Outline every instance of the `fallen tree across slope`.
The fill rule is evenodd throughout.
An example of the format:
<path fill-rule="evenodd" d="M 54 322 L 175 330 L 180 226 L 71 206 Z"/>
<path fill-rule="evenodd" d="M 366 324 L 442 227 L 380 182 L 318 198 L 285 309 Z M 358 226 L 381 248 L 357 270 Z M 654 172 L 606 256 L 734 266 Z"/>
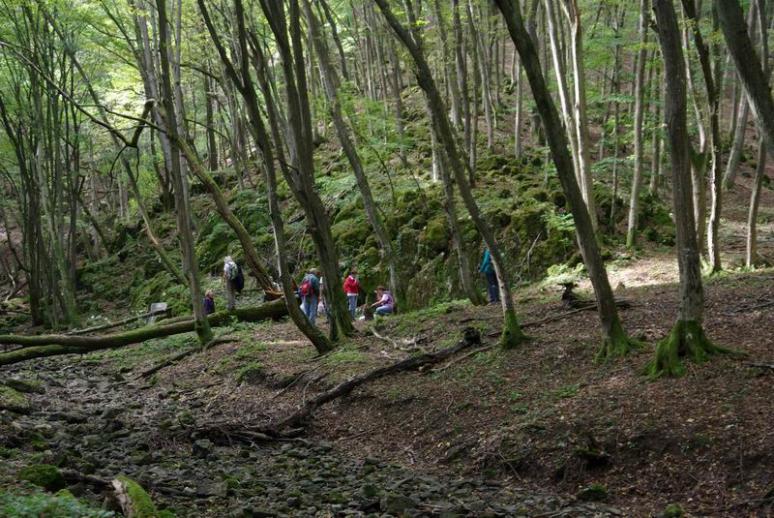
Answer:
<path fill-rule="evenodd" d="M 67 354 L 81 354 L 93 351 L 116 348 L 149 340 L 194 331 L 195 322 L 192 318 L 163 325 L 147 326 L 125 332 L 99 336 L 57 335 L 40 335 L 36 336 L 14 335 L 0 335 L 0 344 L 9 345 L 20 345 L 20 348 L 0 354 L 0 366 L 12 364 L 36 358 Z M 233 311 L 221 311 L 208 316 L 209 325 L 215 327 L 225 325 L 234 319 L 245 322 L 254 322 L 279 318 L 288 314 L 284 299 L 279 299 L 256 307 L 240 308 Z"/>

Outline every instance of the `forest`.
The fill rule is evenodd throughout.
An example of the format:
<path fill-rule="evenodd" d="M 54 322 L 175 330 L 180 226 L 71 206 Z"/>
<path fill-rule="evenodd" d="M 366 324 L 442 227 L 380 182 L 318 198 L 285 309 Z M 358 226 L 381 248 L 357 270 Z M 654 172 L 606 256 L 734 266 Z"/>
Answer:
<path fill-rule="evenodd" d="M 774 1 L 756 0 L 0 0 L 0 517 L 557 517 L 762 517 L 774 514 L 774 165 L 774 99 L 771 88 Z"/>

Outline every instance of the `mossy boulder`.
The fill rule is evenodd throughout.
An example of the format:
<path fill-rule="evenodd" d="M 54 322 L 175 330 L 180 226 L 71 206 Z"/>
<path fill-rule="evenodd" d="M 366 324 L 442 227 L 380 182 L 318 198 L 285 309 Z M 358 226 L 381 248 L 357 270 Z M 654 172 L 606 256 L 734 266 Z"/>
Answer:
<path fill-rule="evenodd" d="M 594 483 L 580 490 L 576 495 L 579 500 L 593 502 L 598 502 L 607 500 L 608 496 L 607 488 L 603 484 Z"/>
<path fill-rule="evenodd" d="M 447 231 L 445 217 L 439 216 L 429 221 L 424 229 L 420 234 L 419 238 L 421 243 L 433 252 L 438 253 L 446 250 L 448 246 L 449 236 Z"/>
<path fill-rule="evenodd" d="M 124 476 L 119 476 L 111 482 L 124 515 L 128 518 L 158 518 L 159 512 L 149 495 L 136 481 Z"/>
<path fill-rule="evenodd" d="M 30 409 L 30 404 L 28 399 L 25 395 L 10 387 L 0 385 L 0 410 L 7 410 L 18 413 L 29 413 Z"/>
<path fill-rule="evenodd" d="M 49 464 L 33 464 L 21 469 L 18 474 L 18 480 L 27 481 L 48 491 L 54 492 L 65 488 L 67 485 L 61 473 L 57 467 Z"/>
<path fill-rule="evenodd" d="M 664 510 L 659 516 L 661 518 L 682 518 L 686 515 L 683 509 L 678 503 L 671 503 L 666 506 Z"/>
<path fill-rule="evenodd" d="M 41 394 L 45 393 L 45 389 L 43 386 L 42 382 L 36 379 L 31 379 L 12 378 L 5 380 L 4 384 L 9 387 L 21 393 L 36 393 Z"/>

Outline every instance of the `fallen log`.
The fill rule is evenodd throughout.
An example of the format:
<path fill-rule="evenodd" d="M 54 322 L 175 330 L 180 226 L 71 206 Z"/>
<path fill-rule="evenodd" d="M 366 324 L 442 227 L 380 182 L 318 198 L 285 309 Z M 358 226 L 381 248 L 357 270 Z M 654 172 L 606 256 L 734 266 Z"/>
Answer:
<path fill-rule="evenodd" d="M 24 347 L 0 354 L 0 366 L 16 363 L 35 358 L 67 354 L 85 353 L 98 350 L 116 348 L 153 339 L 194 331 L 194 319 L 190 319 L 162 325 L 147 326 L 125 332 L 101 336 L 49 335 L 26 336 L 22 335 L 0 335 L 0 344 L 20 345 Z M 221 311 L 207 316 L 211 327 L 224 326 L 233 319 L 246 322 L 255 322 L 282 317 L 287 314 L 284 298 L 254 307 L 240 308 L 233 311 Z"/>
<path fill-rule="evenodd" d="M 166 313 L 167 309 L 160 311 L 152 311 L 126 318 L 121 320 L 87 328 L 74 330 L 64 334 L 71 335 L 82 335 L 119 327 L 148 317 L 161 315 Z"/>

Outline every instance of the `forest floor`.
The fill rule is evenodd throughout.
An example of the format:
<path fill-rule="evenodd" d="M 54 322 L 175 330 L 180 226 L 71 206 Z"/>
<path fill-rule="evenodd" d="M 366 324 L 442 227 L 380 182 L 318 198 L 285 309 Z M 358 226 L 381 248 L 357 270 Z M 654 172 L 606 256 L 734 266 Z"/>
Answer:
<path fill-rule="evenodd" d="M 352 516 L 389 514 L 413 516 L 663 516 L 669 504 L 678 504 L 690 516 L 772 516 L 774 509 L 774 413 L 772 382 L 774 353 L 774 269 L 734 270 L 706 279 L 705 331 L 714 342 L 745 355 L 719 355 L 702 364 L 689 364 L 683 377 L 652 380 L 642 375 L 658 341 L 669 333 L 678 305 L 674 251 L 666 248 L 620 253 L 610 264 L 611 284 L 632 305 L 621 313 L 626 331 L 647 344 L 626 357 L 602 364 L 595 362 L 600 334 L 594 311 L 571 311 L 561 306 L 560 288 L 548 280 L 516 291 L 517 310 L 531 340 L 516 350 L 502 351 L 495 345 L 502 317 L 498 306 L 474 307 L 462 300 L 371 322 L 357 321 L 358 334 L 332 353 L 319 358 L 291 323 L 236 324 L 218 331 L 230 340 L 164 369 L 146 381 L 137 374 L 194 342 L 189 334 L 81 357 L 62 357 L 0 369 L 0 377 L 38 378 L 47 392 L 28 395 L 32 410 L 25 416 L 0 411 L 0 487 L 14 486 L 17 469 L 32 462 L 46 462 L 108 479 L 123 471 L 146 485 L 156 501 L 183 516 Z M 275 422 L 315 395 L 352 376 L 420 353 L 453 346 L 468 326 L 480 329 L 484 344 L 423 372 L 403 372 L 371 383 L 316 411 L 302 439 L 251 445 L 206 437 L 201 431 L 214 423 L 254 425 Z M 723 239 L 725 265 L 738 268 L 744 249 L 743 231 L 749 178 L 728 197 Z M 774 191 L 765 188 L 761 205 L 760 254 L 774 259 Z M 95 496 L 88 484 L 80 483 L 73 492 Z M 577 293 L 591 298 L 587 283 L 581 282 Z"/>

